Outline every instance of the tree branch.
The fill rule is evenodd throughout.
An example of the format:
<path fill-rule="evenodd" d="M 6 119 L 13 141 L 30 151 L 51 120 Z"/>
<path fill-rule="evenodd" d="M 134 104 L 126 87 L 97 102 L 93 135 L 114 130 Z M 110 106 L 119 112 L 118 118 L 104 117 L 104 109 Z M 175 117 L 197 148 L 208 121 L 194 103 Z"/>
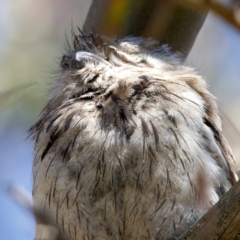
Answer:
<path fill-rule="evenodd" d="M 196 9 L 196 8 L 207 11 L 212 11 L 221 17 L 231 25 L 240 30 L 240 9 L 234 6 L 228 7 L 221 5 L 219 2 L 211 0 L 176 0 L 177 3 L 188 8 L 192 8 Z"/>
<path fill-rule="evenodd" d="M 129 35 L 149 37 L 159 40 L 160 43 L 166 43 L 171 47 L 173 51 L 178 51 L 182 53 L 185 58 L 190 51 L 206 17 L 207 13 L 181 6 L 174 1 L 176 0 L 134 0 L 124 1 L 120 5 L 119 1 L 109 0 L 93 0 L 92 4 L 89 11 L 83 28 L 86 32 L 90 32 L 94 31 L 100 34 L 111 36 L 123 37 Z"/>
<path fill-rule="evenodd" d="M 218 240 L 229 239 L 234 240 L 239 239 L 240 235 L 240 181 L 238 181 L 233 188 L 230 189 L 217 204 L 214 205 L 211 210 L 200 219 L 197 224 L 191 228 L 188 232 L 181 237 L 180 240 L 203 240 L 201 239 L 208 240 Z"/>

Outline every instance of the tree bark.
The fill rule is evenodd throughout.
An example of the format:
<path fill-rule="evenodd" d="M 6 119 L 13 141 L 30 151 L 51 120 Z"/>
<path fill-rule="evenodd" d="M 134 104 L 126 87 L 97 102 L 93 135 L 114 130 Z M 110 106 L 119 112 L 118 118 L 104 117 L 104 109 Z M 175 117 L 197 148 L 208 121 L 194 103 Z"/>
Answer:
<path fill-rule="evenodd" d="M 211 210 L 200 219 L 197 224 L 191 228 L 188 232 L 181 237 L 180 240 L 225 240 L 223 239 L 230 240 L 235 240 L 240 239 L 240 181 L 238 181 L 233 188 L 229 190 L 217 204 L 213 206 Z"/>

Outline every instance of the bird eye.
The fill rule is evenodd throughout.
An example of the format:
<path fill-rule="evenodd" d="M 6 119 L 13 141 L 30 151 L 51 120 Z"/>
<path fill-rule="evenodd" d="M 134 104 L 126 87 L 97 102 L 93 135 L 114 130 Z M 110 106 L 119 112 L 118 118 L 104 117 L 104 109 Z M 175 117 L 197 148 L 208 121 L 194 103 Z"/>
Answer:
<path fill-rule="evenodd" d="M 81 61 L 94 63 L 97 64 L 101 63 L 105 65 L 110 66 L 110 63 L 106 61 L 106 60 L 99 56 L 95 54 L 89 52 L 83 51 L 78 51 L 80 52 L 76 52 L 75 56 L 75 60 L 81 62 Z"/>
<path fill-rule="evenodd" d="M 110 63 L 105 60 L 101 57 L 95 54 L 83 51 L 77 51 L 79 52 L 67 54 L 62 57 L 61 66 L 61 68 L 65 70 L 70 69 L 74 69 L 78 70 L 84 68 L 87 63 L 91 63 L 98 64 L 100 63 L 105 65 L 110 66 Z"/>

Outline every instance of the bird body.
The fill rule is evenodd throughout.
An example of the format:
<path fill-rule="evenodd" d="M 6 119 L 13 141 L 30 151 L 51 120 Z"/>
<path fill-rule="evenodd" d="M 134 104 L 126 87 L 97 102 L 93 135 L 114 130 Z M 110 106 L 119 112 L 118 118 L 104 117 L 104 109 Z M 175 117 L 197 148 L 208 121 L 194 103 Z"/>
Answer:
<path fill-rule="evenodd" d="M 98 36 L 85 36 L 81 35 L 75 37 L 73 49 L 63 56 L 61 63 L 61 75 L 50 95 L 50 99 L 43 111 L 39 120 L 31 129 L 35 144 L 35 157 L 33 169 L 34 182 L 33 193 L 34 205 L 46 209 L 51 215 L 59 229 L 70 239 L 76 240 L 85 239 L 175 239 L 185 232 L 219 200 L 218 188 L 228 190 L 237 179 L 233 169 L 234 161 L 230 150 L 221 132 L 221 123 L 218 113 L 217 100 L 209 93 L 204 79 L 191 68 L 183 65 L 180 56 L 172 53 L 166 45 L 159 46 L 158 41 L 136 37 L 128 37 L 118 40 L 106 40 Z M 36 238 L 41 240 L 41 231 L 37 228 Z"/>

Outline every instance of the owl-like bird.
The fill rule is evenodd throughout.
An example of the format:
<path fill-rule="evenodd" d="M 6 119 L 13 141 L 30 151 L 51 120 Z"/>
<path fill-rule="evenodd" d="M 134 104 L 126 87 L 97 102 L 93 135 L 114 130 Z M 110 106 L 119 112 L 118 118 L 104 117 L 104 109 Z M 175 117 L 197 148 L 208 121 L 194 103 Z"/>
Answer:
<path fill-rule="evenodd" d="M 228 145 L 222 134 L 216 99 L 208 90 L 204 79 L 191 68 L 183 65 L 180 56 L 171 52 L 167 45 L 161 45 L 155 40 L 131 36 L 121 39 L 109 39 L 95 35 L 79 35 L 74 37 L 73 47 L 61 58 L 61 74 L 51 91 L 50 98 L 37 123 L 30 129 L 35 143 L 35 158 L 33 168 L 34 185 L 33 190 L 34 206 L 43 208 L 48 212 L 62 233 L 70 240 L 93 239 L 102 240 L 119 239 L 176 239 L 201 218 L 219 199 L 221 194 L 228 190 L 237 179 L 234 169 L 234 160 Z M 41 228 L 37 225 L 36 239 L 41 240 Z"/>

